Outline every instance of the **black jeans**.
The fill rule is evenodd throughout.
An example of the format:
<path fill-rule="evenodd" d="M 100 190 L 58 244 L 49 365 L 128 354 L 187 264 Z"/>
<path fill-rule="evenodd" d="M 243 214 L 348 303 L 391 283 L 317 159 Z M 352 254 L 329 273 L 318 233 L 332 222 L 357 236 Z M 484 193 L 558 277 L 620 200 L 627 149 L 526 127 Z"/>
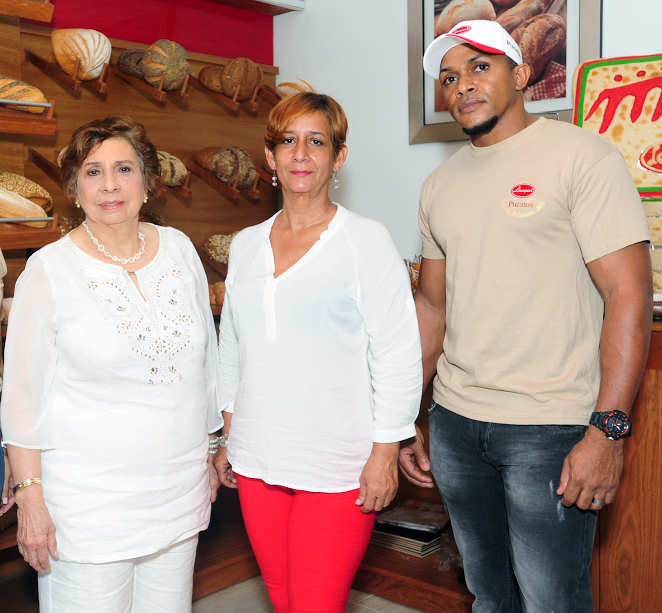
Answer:
<path fill-rule="evenodd" d="M 476 597 L 472 610 L 477 613 L 594 613 L 590 581 L 590 567 L 596 520 L 596 512 L 564 507 L 556 493 L 565 455 L 584 437 L 586 426 L 525 426 L 481 422 L 465 418 L 434 403 L 430 409 L 430 438 L 432 470 L 451 518 L 455 538 L 464 563 L 467 586 Z"/>

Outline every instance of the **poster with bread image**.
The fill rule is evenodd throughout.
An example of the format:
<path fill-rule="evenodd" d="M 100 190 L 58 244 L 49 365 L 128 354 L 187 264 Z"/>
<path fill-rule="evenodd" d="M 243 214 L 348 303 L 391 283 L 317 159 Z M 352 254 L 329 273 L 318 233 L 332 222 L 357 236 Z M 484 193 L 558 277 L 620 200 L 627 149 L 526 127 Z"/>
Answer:
<path fill-rule="evenodd" d="M 424 15 L 429 15 L 428 10 L 432 8 L 432 28 L 424 27 L 431 40 L 449 31 L 461 21 L 479 19 L 496 21 L 506 29 L 520 46 L 524 60 L 531 68 L 531 77 L 524 93 L 527 109 L 531 112 L 541 113 L 570 109 L 572 102 L 570 90 L 570 78 L 578 61 L 579 33 L 579 0 L 424 0 Z M 426 117 L 428 124 L 452 121 L 446 109 L 441 93 L 440 85 L 437 79 L 434 84 L 434 104 L 429 106 L 437 117 Z"/>
<path fill-rule="evenodd" d="M 618 147 L 623 154 L 642 198 L 658 200 L 662 198 L 662 55 L 592 60 L 580 65 L 575 72 L 573 86 L 575 104 L 573 118 L 575 124 L 605 137 Z M 656 216 L 658 225 L 661 220 L 662 209 Z M 662 236 L 654 242 L 662 241 Z"/>

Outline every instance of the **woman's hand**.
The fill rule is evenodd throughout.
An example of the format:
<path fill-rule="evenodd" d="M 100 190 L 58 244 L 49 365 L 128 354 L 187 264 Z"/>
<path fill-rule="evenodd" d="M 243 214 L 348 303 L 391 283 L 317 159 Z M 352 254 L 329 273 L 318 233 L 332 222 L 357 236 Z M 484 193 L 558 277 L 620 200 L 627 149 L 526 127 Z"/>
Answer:
<path fill-rule="evenodd" d="M 398 441 L 394 443 L 373 443 L 373 450 L 361 474 L 359 496 L 355 503 L 365 513 L 381 510 L 390 504 L 397 492 L 398 486 L 398 456 L 400 445 Z"/>
<path fill-rule="evenodd" d="M 219 478 L 222 485 L 235 490 L 237 487 L 236 479 L 232 470 L 232 467 L 229 462 L 227 456 L 227 448 L 219 448 L 214 457 L 214 464 Z"/>
<path fill-rule="evenodd" d="M 211 503 L 215 502 L 217 498 L 217 493 L 220 486 L 219 478 L 214 464 L 214 458 L 218 453 L 218 451 L 216 455 L 208 454 L 208 461 L 207 459 L 209 473 L 209 477 L 211 497 Z"/>
<path fill-rule="evenodd" d="M 55 534 L 56 530 L 43 499 L 40 485 L 33 485 L 16 492 L 16 503 L 18 507 L 18 525 L 17 538 L 19 551 L 25 560 L 36 570 L 42 574 L 50 569 L 49 552 L 55 559 L 59 558 Z"/>
<path fill-rule="evenodd" d="M 2 485 L 2 490 L 0 508 L 0 516 L 10 510 L 14 504 L 13 488 L 15 484 L 14 483 L 8 456 L 5 449 L 2 448 L 4 465 L 4 482 Z"/>

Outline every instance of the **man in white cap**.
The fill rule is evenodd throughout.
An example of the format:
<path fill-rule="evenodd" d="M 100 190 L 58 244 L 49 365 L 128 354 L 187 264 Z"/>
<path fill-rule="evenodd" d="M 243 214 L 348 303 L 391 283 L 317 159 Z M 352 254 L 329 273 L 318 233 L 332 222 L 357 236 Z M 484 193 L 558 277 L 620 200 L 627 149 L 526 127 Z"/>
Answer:
<path fill-rule="evenodd" d="M 423 242 L 419 286 L 415 297 L 423 350 L 425 386 L 434 376 L 433 403 L 430 412 L 431 468 L 446 504 L 465 568 L 467 586 L 476 597 L 473 612 L 593 613 L 589 571 L 597 510 L 613 501 L 622 468 L 624 439 L 633 431 L 628 417 L 646 362 L 652 317 L 652 287 L 647 224 L 636 189 L 621 154 L 605 139 L 566 123 L 536 117 L 525 110 L 522 92 L 531 74 L 516 43 L 496 21 L 466 21 L 434 40 L 425 52 L 424 72 L 438 80 L 448 110 L 472 141 L 431 173 L 422 188 L 419 219 Z M 402 445 L 400 462 L 407 479 L 423 487 L 433 487 L 420 433 Z"/>

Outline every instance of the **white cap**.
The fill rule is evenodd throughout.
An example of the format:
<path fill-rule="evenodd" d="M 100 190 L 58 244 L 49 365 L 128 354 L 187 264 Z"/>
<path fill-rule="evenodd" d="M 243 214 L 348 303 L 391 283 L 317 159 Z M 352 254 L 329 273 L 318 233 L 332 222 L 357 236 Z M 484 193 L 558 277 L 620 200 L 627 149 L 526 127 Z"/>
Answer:
<path fill-rule="evenodd" d="M 428 46 L 423 59 L 423 67 L 426 74 L 436 80 L 438 79 L 442 60 L 446 53 L 455 46 L 469 44 L 486 53 L 504 55 L 515 61 L 518 65 L 523 63 L 521 51 L 518 45 L 506 30 L 497 21 L 483 20 L 462 21 L 452 28 L 449 32 L 438 37 Z"/>

